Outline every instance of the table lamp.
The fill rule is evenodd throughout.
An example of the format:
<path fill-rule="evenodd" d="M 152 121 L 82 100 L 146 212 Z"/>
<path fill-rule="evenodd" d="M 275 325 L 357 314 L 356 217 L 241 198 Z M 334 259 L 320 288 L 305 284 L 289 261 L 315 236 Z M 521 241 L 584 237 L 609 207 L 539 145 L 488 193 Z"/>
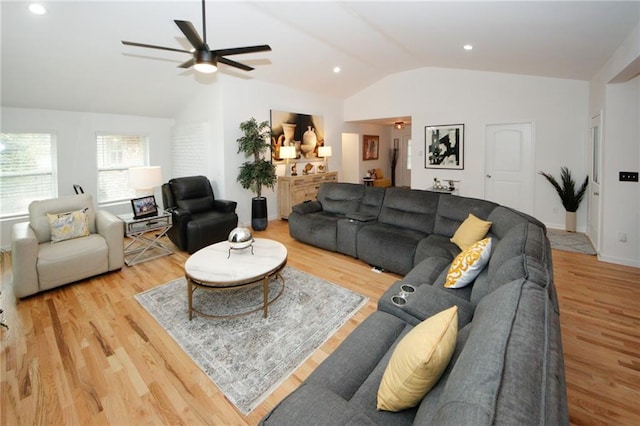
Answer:
<path fill-rule="evenodd" d="M 289 166 L 289 159 L 297 157 L 296 156 L 296 150 L 295 146 L 284 146 L 280 147 L 280 157 L 284 159 L 285 159 L 286 176 L 290 176 L 291 172 Z"/>
<path fill-rule="evenodd" d="M 332 155 L 332 148 L 329 146 L 322 146 L 318 148 L 318 156 L 323 158 L 324 160 L 325 165 L 324 172 L 328 171 L 328 166 L 327 157 L 333 156 Z"/>
<path fill-rule="evenodd" d="M 144 167 L 135 167 L 129 168 L 129 187 L 134 188 L 138 197 L 149 195 L 153 195 L 155 187 L 160 186 L 162 182 L 161 166 L 146 166 Z"/>

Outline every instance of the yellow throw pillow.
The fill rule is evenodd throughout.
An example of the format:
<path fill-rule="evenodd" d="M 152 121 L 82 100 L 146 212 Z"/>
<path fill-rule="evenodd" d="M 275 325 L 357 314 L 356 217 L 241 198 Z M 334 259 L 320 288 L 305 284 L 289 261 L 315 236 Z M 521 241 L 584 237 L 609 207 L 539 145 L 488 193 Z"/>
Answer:
<path fill-rule="evenodd" d="M 461 288 L 466 286 L 472 282 L 484 268 L 490 259 L 492 242 L 491 238 L 485 238 L 458 254 L 452 263 L 449 269 L 444 286 L 448 288 Z"/>
<path fill-rule="evenodd" d="M 396 412 L 418 405 L 430 389 L 435 385 L 446 368 L 454 351 L 456 344 L 458 325 L 457 306 L 453 306 L 425 320 L 403 337 L 394 350 L 381 381 L 377 396 L 377 409 Z"/>
<path fill-rule="evenodd" d="M 459 226 L 454 235 L 450 240 L 450 241 L 454 243 L 463 251 L 473 244 L 485 237 L 493 222 L 481 220 L 472 214 L 469 214 L 467 219 Z"/>
<path fill-rule="evenodd" d="M 82 210 L 54 214 L 48 213 L 47 214 L 50 226 L 51 238 L 52 243 L 85 236 L 89 235 L 88 213 L 88 208 L 86 208 Z"/>

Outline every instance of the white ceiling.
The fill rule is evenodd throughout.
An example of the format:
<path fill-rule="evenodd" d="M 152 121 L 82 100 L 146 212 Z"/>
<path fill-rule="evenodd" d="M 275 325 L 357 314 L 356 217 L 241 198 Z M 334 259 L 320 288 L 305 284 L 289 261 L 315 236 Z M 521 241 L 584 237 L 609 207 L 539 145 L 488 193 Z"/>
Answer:
<path fill-rule="evenodd" d="M 480 70 L 586 80 L 591 79 L 640 20 L 640 1 L 471 2 L 393 1 L 362 2 L 358 1 L 335 2 L 207 1 L 207 41 L 212 49 L 269 43 L 273 51 L 230 57 L 255 67 L 254 71 L 246 72 L 221 65 L 219 72 L 236 78 L 261 80 L 341 99 L 348 97 L 390 74 L 427 66 Z M 201 4 L 197 1 L 43 1 L 49 12 L 43 16 L 34 16 L 28 10 L 28 1 L 1 1 L 2 76 L 2 106 L 9 106 L 171 117 L 199 90 L 216 82 L 217 76 L 205 76 L 176 66 L 190 58 L 187 54 L 123 46 L 120 39 L 184 49 L 190 48 L 173 19 L 190 20 L 202 35 Z M 467 42 L 475 46 L 469 53 L 461 48 Z M 343 71 L 336 75 L 332 70 L 337 64 Z"/>

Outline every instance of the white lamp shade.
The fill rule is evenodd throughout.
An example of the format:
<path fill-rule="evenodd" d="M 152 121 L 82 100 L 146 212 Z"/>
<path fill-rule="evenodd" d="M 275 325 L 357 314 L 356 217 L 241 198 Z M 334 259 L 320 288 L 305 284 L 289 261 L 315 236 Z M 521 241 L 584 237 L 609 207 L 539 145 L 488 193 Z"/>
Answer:
<path fill-rule="evenodd" d="M 322 146 L 318 148 L 318 156 L 321 157 L 328 157 L 332 156 L 332 148 L 329 146 Z"/>
<path fill-rule="evenodd" d="M 280 157 L 284 159 L 287 159 L 296 158 L 296 151 L 295 146 L 284 146 L 280 147 Z"/>
<path fill-rule="evenodd" d="M 161 166 L 149 166 L 147 167 L 134 167 L 129 169 L 129 187 L 139 190 L 148 190 L 161 185 L 162 181 Z"/>

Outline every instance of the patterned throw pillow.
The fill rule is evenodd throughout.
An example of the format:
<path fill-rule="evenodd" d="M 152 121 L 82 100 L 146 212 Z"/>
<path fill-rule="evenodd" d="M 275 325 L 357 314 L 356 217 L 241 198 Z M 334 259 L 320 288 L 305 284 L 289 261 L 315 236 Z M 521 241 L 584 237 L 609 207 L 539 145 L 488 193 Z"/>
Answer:
<path fill-rule="evenodd" d="M 423 398 L 437 382 L 449 363 L 456 345 L 458 326 L 457 306 L 453 306 L 425 320 L 416 326 L 402 338 L 394 350 L 382 378 L 377 396 L 377 409 L 395 412 L 418 405 Z"/>
<path fill-rule="evenodd" d="M 54 214 L 47 213 L 50 226 L 51 238 L 51 243 L 58 242 L 89 235 L 88 213 L 88 207 L 81 210 Z"/>
<path fill-rule="evenodd" d="M 458 254 L 452 263 L 449 269 L 444 286 L 448 288 L 462 288 L 473 282 L 478 275 L 489 261 L 491 253 L 491 238 L 486 238 L 474 244 L 467 249 Z"/>

